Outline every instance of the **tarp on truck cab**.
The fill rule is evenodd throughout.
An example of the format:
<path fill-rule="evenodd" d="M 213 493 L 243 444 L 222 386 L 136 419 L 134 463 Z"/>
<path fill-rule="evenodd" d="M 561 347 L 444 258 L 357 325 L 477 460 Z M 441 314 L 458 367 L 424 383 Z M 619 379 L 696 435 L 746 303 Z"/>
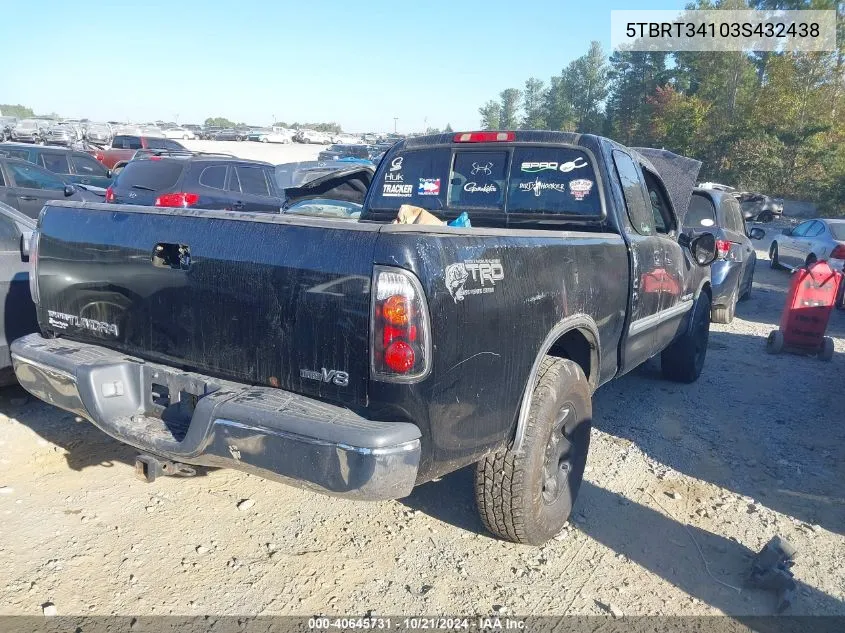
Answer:
<path fill-rule="evenodd" d="M 354 166 L 328 173 L 296 187 L 285 188 L 285 207 L 302 200 L 318 198 L 329 199 L 362 204 L 372 180 L 374 172 L 373 167 L 354 164 Z"/>
<path fill-rule="evenodd" d="M 701 161 L 678 155 L 663 149 L 645 148 L 631 148 L 652 164 L 665 185 L 678 218 L 679 226 L 684 226 L 684 221 L 689 205 L 693 189 L 695 188 L 698 174 L 702 165 Z"/>

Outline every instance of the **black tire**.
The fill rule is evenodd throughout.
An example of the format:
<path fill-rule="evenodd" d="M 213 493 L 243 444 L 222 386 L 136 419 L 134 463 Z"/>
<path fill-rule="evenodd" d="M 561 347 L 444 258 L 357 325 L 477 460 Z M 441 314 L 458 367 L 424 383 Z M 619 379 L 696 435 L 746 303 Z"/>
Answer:
<path fill-rule="evenodd" d="M 827 336 L 823 338 L 822 343 L 821 349 L 819 353 L 819 358 L 824 361 L 830 361 L 834 354 L 834 342 L 832 338 Z"/>
<path fill-rule="evenodd" d="M 537 383 L 534 388 L 524 436 L 519 450 L 503 449 L 486 457 L 476 465 L 475 484 L 476 501 L 481 518 L 486 528 L 497 537 L 522 544 L 541 545 L 560 532 L 570 515 L 582 481 L 589 448 L 592 415 L 590 386 L 581 368 L 571 360 L 547 357 L 542 360 Z"/>
<path fill-rule="evenodd" d="M 692 323 L 685 333 L 661 353 L 661 363 L 662 375 L 666 379 L 678 382 L 691 383 L 697 380 L 703 369 L 709 338 L 709 328 L 711 313 L 711 298 L 706 292 L 702 292 L 694 305 L 692 316 Z"/>
<path fill-rule="evenodd" d="M 737 300 L 734 294 L 729 301 L 728 306 L 713 306 L 711 309 L 711 323 L 728 324 L 732 322 L 735 314 Z"/>
<path fill-rule="evenodd" d="M 773 221 L 774 217 L 772 212 L 768 211 L 762 211 L 758 216 L 757 220 L 762 223 L 768 223 Z"/>
<path fill-rule="evenodd" d="M 805 261 L 805 266 L 808 267 L 817 262 L 817 257 L 812 253 L 810 253 L 807 257 Z"/>
<path fill-rule="evenodd" d="M 746 290 L 745 290 L 738 299 L 742 301 L 747 300 L 751 297 L 753 289 L 753 280 L 756 267 L 756 259 L 754 259 L 752 263 L 751 270 L 749 274 L 749 278 Z"/>
<path fill-rule="evenodd" d="M 769 249 L 770 267 L 773 269 L 778 270 L 782 268 L 778 258 L 778 247 L 777 242 L 773 242 Z"/>

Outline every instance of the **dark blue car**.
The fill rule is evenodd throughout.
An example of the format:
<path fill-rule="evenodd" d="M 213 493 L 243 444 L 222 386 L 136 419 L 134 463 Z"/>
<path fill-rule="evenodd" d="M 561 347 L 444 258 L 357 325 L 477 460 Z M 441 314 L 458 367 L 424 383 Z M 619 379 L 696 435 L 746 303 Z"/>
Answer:
<path fill-rule="evenodd" d="M 73 183 L 108 188 L 112 183 L 113 178 L 111 172 L 88 153 L 67 148 L 34 145 L 18 143 L 0 143 L 0 154 L 13 158 L 21 159 L 40 166 L 54 173 L 59 174 L 66 180 Z"/>

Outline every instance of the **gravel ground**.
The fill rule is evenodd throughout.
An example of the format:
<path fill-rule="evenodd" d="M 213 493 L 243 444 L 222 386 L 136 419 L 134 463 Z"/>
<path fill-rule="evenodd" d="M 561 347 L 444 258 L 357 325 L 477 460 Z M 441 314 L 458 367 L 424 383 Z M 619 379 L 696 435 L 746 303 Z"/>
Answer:
<path fill-rule="evenodd" d="M 727 326 L 713 325 L 705 372 L 694 386 L 662 382 L 655 361 L 600 389 L 595 396 L 593 448 L 573 519 L 561 535 L 542 548 L 513 545 L 485 535 L 474 508 L 469 468 L 423 486 L 404 500 L 370 504 L 331 499 L 233 471 L 209 470 L 192 479 L 163 478 L 150 485 L 133 478 L 134 452 L 74 416 L 29 398 L 18 387 L 0 391 L 0 614 L 42 614 L 42 604 L 53 603 L 59 615 L 286 614 L 440 613 L 674 615 L 711 614 L 753 615 L 774 613 L 774 595 L 741 587 L 751 556 L 776 534 L 787 537 L 800 551 L 794 570 L 799 587 L 792 614 L 845 614 L 845 436 L 841 400 L 845 367 L 845 311 L 835 312 L 829 329 L 838 352 L 829 364 L 810 357 L 765 355 L 764 338 L 779 320 L 789 276 L 769 269 L 764 242 L 759 247 L 753 297 L 739 305 L 735 322 Z M 314 147 L 280 146 L 287 156 Z M 260 152 L 280 150 L 255 144 Z"/>

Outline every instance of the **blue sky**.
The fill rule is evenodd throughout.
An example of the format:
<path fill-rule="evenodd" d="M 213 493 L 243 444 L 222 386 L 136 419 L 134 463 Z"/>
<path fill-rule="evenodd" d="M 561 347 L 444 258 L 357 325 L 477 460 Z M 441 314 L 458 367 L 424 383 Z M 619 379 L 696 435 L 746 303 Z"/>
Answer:
<path fill-rule="evenodd" d="M 317 0 L 292 2 L 162 0 L 105 2 L 89 0 L 30 0 L 15 9 L 14 27 L 3 31 L 5 63 L 0 88 L 0 103 L 21 103 L 41 112 L 96 119 L 144 121 L 160 119 L 200 123 L 210 115 L 256 124 L 284 121 L 336 121 L 349 131 L 391 131 L 397 116 L 399 132 L 450 125 L 457 130 L 478 127 L 478 107 L 506 87 L 520 87 L 532 75 L 546 80 L 587 49 L 593 38 L 610 48 L 610 10 L 634 8 L 625 0 L 500 2 L 496 0 L 358 1 Z M 637 9 L 681 9 L 687 0 L 638 0 Z"/>

